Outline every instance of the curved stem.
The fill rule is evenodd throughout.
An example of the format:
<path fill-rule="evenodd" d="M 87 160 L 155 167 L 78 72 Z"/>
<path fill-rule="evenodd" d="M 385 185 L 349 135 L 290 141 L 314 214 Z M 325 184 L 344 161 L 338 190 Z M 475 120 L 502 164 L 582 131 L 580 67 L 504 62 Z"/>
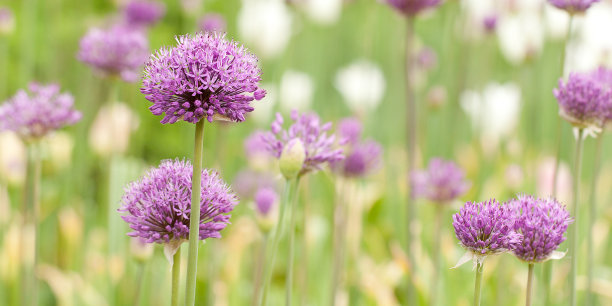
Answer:
<path fill-rule="evenodd" d="M 526 297 L 526 306 L 531 306 L 532 304 L 532 295 L 533 281 L 533 277 L 534 265 L 535 264 L 531 263 L 528 266 L 528 273 Z"/>
<path fill-rule="evenodd" d="M 570 274 L 570 305 L 575 306 L 577 301 L 576 292 L 577 261 L 578 247 L 577 237 L 578 233 L 578 227 L 577 223 L 578 219 L 578 206 L 580 201 L 580 197 L 579 193 L 580 189 L 581 167 L 581 163 L 583 147 L 584 133 L 583 129 L 578 129 L 574 159 L 574 170 L 573 174 L 574 178 L 574 189 L 572 215 L 575 221 L 570 225 L 571 229 L 569 233 L 570 246 L 569 251 L 569 257 L 571 261 Z"/>
<path fill-rule="evenodd" d="M 171 302 L 171 306 L 179 306 L 179 284 L 180 270 L 181 250 L 180 245 L 173 257 L 172 274 L 172 279 Z"/>
<path fill-rule="evenodd" d="M 200 214 L 201 190 L 202 157 L 203 143 L 204 118 L 196 123 L 193 164 L 192 185 L 192 192 L 190 214 L 189 248 L 188 259 L 185 302 L 186 306 L 192 306 L 195 304 L 196 282 L 198 247 L 199 236 Z"/>
<path fill-rule="evenodd" d="M 483 264 L 485 263 L 481 262 L 483 263 L 477 263 L 476 271 L 475 286 L 474 297 L 474 301 L 473 305 L 476 306 L 480 306 L 481 296 L 481 288 L 483 269 Z"/>
<path fill-rule="evenodd" d="M 285 301 L 286 301 L 285 305 L 290 306 L 292 301 L 293 274 L 293 270 L 295 253 L 295 227 L 297 211 L 297 205 L 296 200 L 297 196 L 297 186 L 300 178 L 295 178 L 292 183 L 295 187 L 290 200 L 291 209 L 290 210 L 291 216 L 289 226 L 289 259 L 287 269 L 286 294 Z"/>
<path fill-rule="evenodd" d="M 589 232 L 587 236 L 587 278 L 586 301 L 586 305 L 594 305 L 595 299 L 594 295 L 592 294 L 593 284 L 594 253 L 595 252 L 593 242 L 593 226 L 596 220 L 597 200 L 597 186 L 600 170 L 602 151 L 603 133 L 597 138 L 596 145 L 596 149 L 594 161 L 593 176 L 590 185 L 589 208 Z"/>

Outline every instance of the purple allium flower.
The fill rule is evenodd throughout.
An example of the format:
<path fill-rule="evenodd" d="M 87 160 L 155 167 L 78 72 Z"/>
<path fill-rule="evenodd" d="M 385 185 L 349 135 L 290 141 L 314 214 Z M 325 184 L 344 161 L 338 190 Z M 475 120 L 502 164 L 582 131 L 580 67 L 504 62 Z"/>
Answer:
<path fill-rule="evenodd" d="M 485 28 L 486 32 L 491 33 L 495 31 L 497 27 L 498 21 L 498 17 L 496 14 L 492 14 L 485 17 L 484 18 L 482 22 L 483 22 L 484 30 Z"/>
<path fill-rule="evenodd" d="M 367 141 L 354 145 L 347 154 L 345 159 L 340 162 L 340 173 L 346 177 L 362 177 L 369 174 L 380 166 L 381 162 L 382 148 L 379 143 L 373 140 L 367 140 Z"/>
<path fill-rule="evenodd" d="M 233 190 L 237 193 L 240 198 L 244 200 L 247 199 L 252 199 L 257 191 L 262 188 L 271 188 L 276 189 L 278 186 L 278 182 L 274 175 L 265 172 L 261 172 L 250 170 L 243 170 L 238 173 L 234 179 L 232 186 Z"/>
<path fill-rule="evenodd" d="M 9 8 L 5 7 L 0 7 L 0 35 L 5 34 L 11 33 L 14 29 L 15 23 L 15 19 L 13 13 Z"/>
<path fill-rule="evenodd" d="M 351 144 L 351 145 L 355 144 L 360 140 L 363 128 L 361 122 L 357 118 L 351 117 L 350 118 L 346 118 L 342 120 L 338 123 L 338 135 L 340 139 L 340 143 L 345 144 Z"/>
<path fill-rule="evenodd" d="M 484 202 L 468 202 L 461 208 L 459 212 L 453 215 L 453 225 L 456 236 L 462 246 L 476 256 L 481 257 L 500 253 L 512 250 L 515 246 L 521 242 L 521 235 L 514 230 L 515 217 L 513 208 L 509 205 L 500 205 L 495 199 Z"/>
<path fill-rule="evenodd" d="M 247 158 L 251 159 L 253 158 L 257 158 L 263 155 L 269 156 L 267 147 L 268 147 L 267 143 L 263 141 L 263 135 L 267 134 L 263 131 L 254 131 L 244 142 L 244 147 Z"/>
<path fill-rule="evenodd" d="M 560 116 L 568 121 L 573 125 L 580 128 L 600 129 L 603 123 L 603 118 L 602 114 L 606 113 L 606 105 L 610 99 L 612 94 L 610 90 L 605 88 L 596 78 L 589 74 L 575 73 L 570 73 L 569 77 L 566 83 L 559 79 L 559 87 L 552 91 L 557 100 L 560 108 L 559 112 Z"/>
<path fill-rule="evenodd" d="M 332 126 L 331 122 L 321 124 L 320 119 L 315 113 L 301 114 L 294 110 L 291 114 L 291 118 L 294 123 L 286 130 L 282 130 L 283 118 L 278 112 L 276 115 L 276 119 L 271 126 L 271 131 L 262 136 L 262 141 L 266 142 L 269 154 L 279 159 L 285 147 L 292 140 L 297 138 L 301 141 L 305 149 L 306 157 L 299 175 L 321 170 L 324 164 L 336 162 L 344 158 L 342 149 L 335 148 L 335 135 L 327 135 Z"/>
<path fill-rule="evenodd" d="M 258 87 L 258 83 L 261 79 L 256 57 L 236 42 L 226 40 L 224 34 L 212 33 L 198 33 L 193 36 L 185 35 L 177 37 L 178 46 L 170 49 L 164 48 L 157 51 L 151 58 L 145 67 L 142 92 L 153 105 L 149 108 L 154 115 L 166 114 L 160 123 L 174 123 L 179 120 L 195 123 L 205 117 L 211 123 L 214 119 L 236 121 L 245 121 L 244 114 L 255 110 L 250 104 L 254 99 L 262 99 L 266 92 Z"/>
<path fill-rule="evenodd" d="M 273 206 L 278 200 L 278 194 L 273 188 L 265 187 L 259 189 L 256 193 L 254 197 L 255 206 L 258 213 L 265 216 L 269 214 Z"/>
<path fill-rule="evenodd" d="M 601 115 L 604 123 L 612 123 L 612 69 L 608 69 L 603 67 L 600 67 L 591 74 L 596 80 L 604 90 L 606 90 L 611 93 L 608 97 L 608 99 L 603 102 L 603 107 L 604 111 Z"/>
<path fill-rule="evenodd" d="M 515 210 L 516 216 L 516 221 L 514 225 L 514 229 L 523 236 L 521 243 L 515 245 L 512 252 L 520 259 L 529 263 L 541 262 L 547 260 L 565 239 L 564 234 L 567 229 L 569 224 L 573 222 L 572 218 L 563 205 L 553 199 L 542 199 L 524 195 L 520 195 L 509 203 Z"/>
<path fill-rule="evenodd" d="M 86 35 L 80 40 L 80 48 L 77 56 L 79 60 L 91 66 L 98 71 L 107 76 L 119 76 L 124 80 L 131 83 L 137 79 L 141 68 L 149 57 L 148 41 L 145 35 L 142 31 L 122 25 L 115 25 L 107 29 L 100 29 L 96 28 L 90 29 Z"/>
<path fill-rule="evenodd" d="M 166 9 L 164 3 L 159 2 L 155 1 L 145 0 L 132 0 L 125 6 L 124 11 L 125 17 L 128 24 L 134 26 L 151 26 L 157 23 L 165 14 Z"/>
<path fill-rule="evenodd" d="M 58 85 L 54 84 L 44 86 L 36 83 L 29 83 L 29 93 L 24 90 L 19 91 L 11 98 L 7 102 L 0 106 L 0 131 L 9 130 L 16 132 L 23 140 L 34 140 L 43 137 L 49 133 L 65 126 L 74 124 L 81 119 L 81 113 L 73 109 L 74 99 L 69 93 L 60 93 L 60 89 Z"/>
<path fill-rule="evenodd" d="M 392 6 L 396 9 L 401 13 L 407 16 L 414 16 L 427 9 L 438 5 L 442 2 L 439 0 L 386 0 L 387 3 Z"/>
<path fill-rule="evenodd" d="M 210 13 L 204 15 L 199 22 L 200 29 L 205 32 L 224 32 L 227 26 L 226 22 L 224 18 L 221 14 L 214 13 Z"/>
<path fill-rule="evenodd" d="M 129 236 L 142 238 L 148 243 L 167 243 L 188 240 L 189 234 L 192 173 L 193 169 L 189 161 L 171 160 L 164 160 L 158 168 L 153 168 L 140 180 L 129 184 L 122 199 L 122 206 L 118 211 L 128 213 L 122 217 L 129 225 L 133 232 L 128 233 Z M 230 213 L 238 201 L 236 197 L 217 174 L 203 169 L 201 187 L 201 207 L 199 233 L 199 239 L 203 240 L 207 238 L 221 238 L 220 231 L 229 224 Z"/>
<path fill-rule="evenodd" d="M 462 195 L 470 188 L 471 184 L 465 177 L 464 171 L 452 161 L 446 161 L 440 158 L 434 158 L 430 160 L 427 170 L 416 170 L 410 175 L 412 196 L 416 198 L 425 198 L 433 202 L 440 203 L 447 203 Z"/>
<path fill-rule="evenodd" d="M 548 0 L 549 3 L 558 8 L 566 11 L 571 14 L 578 13 L 583 13 L 593 4 L 601 0 Z"/>

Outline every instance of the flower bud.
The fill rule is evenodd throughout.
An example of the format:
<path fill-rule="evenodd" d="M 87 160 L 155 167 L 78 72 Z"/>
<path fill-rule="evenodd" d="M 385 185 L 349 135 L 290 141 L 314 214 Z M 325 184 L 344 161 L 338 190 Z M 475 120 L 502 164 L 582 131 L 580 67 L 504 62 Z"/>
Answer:
<path fill-rule="evenodd" d="M 282 174 L 287 180 L 292 179 L 297 177 L 302 169 L 305 159 L 306 155 L 304 146 L 301 140 L 297 138 L 294 138 L 287 143 L 281 154 L 279 162 L 280 170 Z"/>

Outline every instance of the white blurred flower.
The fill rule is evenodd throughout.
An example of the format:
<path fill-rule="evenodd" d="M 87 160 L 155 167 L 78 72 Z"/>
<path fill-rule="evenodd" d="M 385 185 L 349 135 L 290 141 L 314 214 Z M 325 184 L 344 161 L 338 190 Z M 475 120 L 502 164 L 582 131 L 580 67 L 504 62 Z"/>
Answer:
<path fill-rule="evenodd" d="M 498 40 L 502 53 L 508 61 L 514 64 L 519 64 L 538 55 L 542 50 L 544 39 L 544 31 L 540 11 L 527 10 L 515 15 L 505 15 L 500 18 L 498 29 Z"/>
<path fill-rule="evenodd" d="M 556 8 L 551 5 L 545 5 L 544 8 L 544 15 L 546 26 L 546 30 L 547 36 L 553 39 L 557 40 L 561 40 L 565 39 L 568 30 L 569 20 L 569 15 L 564 11 Z"/>
<path fill-rule="evenodd" d="M 588 10 L 585 15 L 577 19 L 574 34 L 576 39 L 573 40 L 568 51 L 567 66 L 574 68 L 571 70 L 588 71 L 594 69 L 602 65 L 612 67 L 612 37 L 609 32 L 612 27 L 612 4 L 608 2 L 600 2 L 595 9 Z"/>
<path fill-rule="evenodd" d="M 318 23 L 327 25 L 336 23 L 341 15 L 342 5 L 343 0 L 302 0 L 297 2 L 305 11 L 310 18 L 314 21 Z"/>
<path fill-rule="evenodd" d="M 74 141 L 72 137 L 66 132 L 59 131 L 59 132 L 52 133 L 49 137 L 45 138 L 46 148 L 48 149 L 49 157 L 54 169 L 62 169 L 70 164 L 72 160 L 72 152 L 74 145 Z"/>
<path fill-rule="evenodd" d="M 23 183 L 25 177 L 26 163 L 26 149 L 24 145 L 17 135 L 11 132 L 0 132 L 0 156 L 0 180 L 4 180 L 12 184 L 18 184 Z"/>
<path fill-rule="evenodd" d="M 497 12 L 494 0 L 466 0 L 461 2 L 462 10 L 465 12 L 467 25 L 463 34 L 468 38 L 477 39 L 481 38 L 485 34 L 484 20 L 489 17 L 497 15 Z"/>
<path fill-rule="evenodd" d="M 384 76 L 379 66 L 371 62 L 362 59 L 354 62 L 338 71 L 335 78 L 335 87 L 340 92 L 348 106 L 354 113 L 365 113 L 376 109 L 382 99 L 386 85 Z"/>
<path fill-rule="evenodd" d="M 516 84 L 510 83 L 505 84 L 489 83 L 482 92 L 471 91 L 469 90 L 461 94 L 461 106 L 471 119 L 472 125 L 475 131 L 480 134 L 483 146 L 497 147 L 501 139 L 505 139 L 512 134 L 516 127 L 519 119 L 521 94 L 520 89 Z"/>
<path fill-rule="evenodd" d="M 125 152 L 128 148 L 131 132 L 137 129 L 139 123 L 138 116 L 126 105 L 122 103 L 114 103 L 110 105 L 105 105 L 101 107 L 90 129 L 89 144 L 96 153 L 102 156 L 108 156 L 114 153 L 120 154 Z"/>
<path fill-rule="evenodd" d="M 309 109 L 312 103 L 314 91 L 314 83 L 311 77 L 307 74 L 302 72 L 288 70 L 283 73 L 280 83 L 280 105 L 282 110 L 287 112 L 295 109 L 299 111 L 303 111 Z"/>
<path fill-rule="evenodd" d="M 258 125 L 269 125 L 270 121 L 272 117 L 274 108 L 277 101 L 278 91 L 276 86 L 269 83 L 260 85 L 262 89 L 263 87 L 266 91 L 266 96 L 262 100 L 254 102 L 254 111 L 247 115 L 254 119 Z"/>
<path fill-rule="evenodd" d="M 248 45 L 257 50 L 258 55 L 265 57 L 273 57 L 280 54 L 285 48 L 289 41 L 291 34 L 292 15 L 283 0 L 243 0 L 243 4 L 238 16 L 238 27 L 240 35 Z"/>

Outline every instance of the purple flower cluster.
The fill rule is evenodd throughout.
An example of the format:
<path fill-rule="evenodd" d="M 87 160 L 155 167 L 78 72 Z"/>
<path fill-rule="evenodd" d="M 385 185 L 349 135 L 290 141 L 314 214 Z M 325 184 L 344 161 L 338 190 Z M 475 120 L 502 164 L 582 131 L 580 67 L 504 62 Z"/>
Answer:
<path fill-rule="evenodd" d="M 143 32 L 132 27 L 121 25 L 115 25 L 107 29 L 94 28 L 89 30 L 87 34 L 81 39 L 79 51 L 77 56 L 79 60 L 89 65 L 106 76 L 118 76 L 128 82 L 137 81 L 141 68 L 149 57 L 148 40 Z"/>
<path fill-rule="evenodd" d="M 345 177 L 363 177 L 369 174 L 380 166 L 381 162 L 382 148 L 375 140 L 368 140 L 360 142 L 362 127 L 361 123 L 355 118 L 345 118 L 338 125 L 338 134 L 341 144 L 345 144 L 345 159 L 331 163 L 331 168 L 339 174 Z"/>
<path fill-rule="evenodd" d="M 588 9 L 595 3 L 601 0 L 548 0 L 549 3 L 558 8 L 566 11 L 571 14 L 578 13 L 584 13 Z"/>
<path fill-rule="evenodd" d="M 278 194 L 273 188 L 265 187 L 258 190 L 254 197 L 255 206 L 258 213 L 264 216 L 268 215 L 277 201 L 278 199 Z"/>
<path fill-rule="evenodd" d="M 45 86 L 34 83 L 29 84 L 29 93 L 24 90 L 20 90 L 11 98 L 7 102 L 0 106 L 0 131 L 9 130 L 16 132 L 23 140 L 33 140 L 38 139 L 53 131 L 61 128 L 65 126 L 74 124 L 81 119 L 81 113 L 73 109 L 74 99 L 69 93 L 60 93 L 60 89 L 58 85 L 53 84 Z"/>
<path fill-rule="evenodd" d="M 227 26 L 226 22 L 222 15 L 214 13 L 210 13 L 204 15 L 199 22 L 200 29 L 205 32 L 224 32 Z"/>
<path fill-rule="evenodd" d="M 580 128 L 591 128 L 600 129 L 606 118 L 610 107 L 609 106 L 612 96 L 612 92 L 608 86 L 603 86 L 596 74 L 570 73 L 568 80 L 564 83 L 560 79 L 558 88 L 554 89 L 553 93 L 557 100 L 560 108 L 559 114 L 573 125 Z"/>
<path fill-rule="evenodd" d="M 132 0 L 125 6 L 124 11 L 125 18 L 128 25 L 140 27 L 145 26 L 151 26 L 157 23 L 165 14 L 165 5 L 159 2 L 146 0 Z"/>
<path fill-rule="evenodd" d="M 514 225 L 514 229 L 523 236 L 521 243 L 516 244 L 512 252 L 521 260 L 532 263 L 546 261 L 565 239 L 564 235 L 569 224 L 574 222 L 563 205 L 553 199 L 545 199 L 535 198 L 531 196 L 522 195 L 513 200 L 509 204 L 515 209 L 516 217 L 516 221 Z"/>
<path fill-rule="evenodd" d="M 403 14 L 407 16 L 416 16 L 421 12 L 429 8 L 434 7 L 440 4 L 442 2 L 439 0 L 386 0 L 388 4 L 392 6 L 396 9 Z"/>
<path fill-rule="evenodd" d="M 304 144 L 306 156 L 305 160 L 299 175 L 321 170 L 325 163 L 332 163 L 344 159 L 343 150 L 335 147 L 335 135 L 327 135 L 332 126 L 331 122 L 321 124 L 320 119 L 315 113 L 299 114 L 295 110 L 291 112 L 291 117 L 293 124 L 286 130 L 282 130 L 283 118 L 278 112 L 276 115 L 276 120 L 272 123 L 270 131 L 262 135 L 262 141 L 266 143 L 267 147 L 268 153 L 278 159 L 286 146 L 290 141 L 297 138 Z"/>
<path fill-rule="evenodd" d="M 467 202 L 453 217 L 453 225 L 457 239 L 460 241 L 461 245 L 476 256 L 487 256 L 505 252 L 514 249 L 521 241 L 521 235 L 515 231 L 515 217 L 513 207 L 509 205 L 500 205 L 498 201 L 493 199 L 485 202 Z"/>
<path fill-rule="evenodd" d="M 410 176 L 412 196 L 416 198 L 425 198 L 433 202 L 440 203 L 447 203 L 462 195 L 469 190 L 471 183 L 465 177 L 464 171 L 452 161 L 446 161 L 440 158 L 434 158 L 430 160 L 427 170 L 416 170 L 412 172 Z"/>
<path fill-rule="evenodd" d="M 122 206 L 118 211 L 128 213 L 122 217 L 129 225 L 134 230 L 127 235 L 141 238 L 150 243 L 165 243 L 176 242 L 189 239 L 192 170 L 192 166 L 188 161 L 172 160 L 164 160 L 159 167 L 151 170 L 140 180 L 132 183 L 128 186 L 122 199 Z M 237 198 L 222 180 L 217 173 L 204 170 L 202 174 L 201 191 L 201 210 L 199 232 L 199 239 L 203 240 L 207 238 L 221 238 L 220 232 L 229 222 L 230 214 L 237 202 Z"/>
<path fill-rule="evenodd" d="M 224 34 L 212 33 L 198 33 L 193 36 L 187 35 L 177 37 L 178 45 L 170 49 L 164 48 L 157 51 L 146 64 L 141 92 L 146 95 L 146 99 L 154 104 L 149 108 L 154 115 L 166 114 L 160 123 L 173 123 L 182 120 L 192 123 L 196 123 L 205 116 L 210 123 L 214 120 L 245 121 L 244 114 L 255 110 L 250 104 L 254 99 L 261 100 L 265 95 L 265 91 L 257 86 L 261 78 L 256 57 L 236 42 L 226 40 Z"/>
<path fill-rule="evenodd" d="M 612 69 L 608 69 L 603 67 L 601 67 L 594 71 L 592 75 L 602 88 L 610 93 L 607 100 L 603 104 L 603 108 L 604 112 L 602 116 L 603 118 L 604 124 L 608 123 L 612 123 Z"/>

